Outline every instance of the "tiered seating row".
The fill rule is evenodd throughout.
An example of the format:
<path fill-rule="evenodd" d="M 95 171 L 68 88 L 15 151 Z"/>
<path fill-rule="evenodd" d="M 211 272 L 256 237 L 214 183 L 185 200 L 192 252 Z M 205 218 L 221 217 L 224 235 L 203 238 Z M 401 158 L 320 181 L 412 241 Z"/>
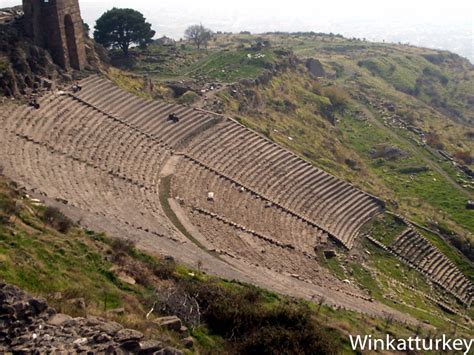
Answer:
<path fill-rule="evenodd" d="M 360 191 L 353 186 L 318 169 L 286 150 L 234 121 L 185 106 L 166 104 L 138 98 L 115 87 L 112 83 L 98 77 L 91 77 L 81 82 L 82 90 L 74 96 L 98 109 L 117 117 L 175 149 L 182 148 L 188 143 L 187 152 L 188 156 L 225 175 L 241 183 L 262 196 L 267 196 L 276 203 L 315 224 L 335 237 L 346 247 L 351 248 L 361 226 L 383 209 L 383 204 L 380 200 Z M 171 122 L 167 117 L 174 112 L 180 119 L 178 123 Z"/>
<path fill-rule="evenodd" d="M 408 228 L 395 239 L 389 247 L 395 254 L 408 261 L 421 272 L 431 279 L 431 280 L 450 292 L 457 298 L 466 304 L 471 304 L 474 294 L 474 289 L 473 285 L 453 263 L 425 238 L 419 234 L 412 228 Z"/>
<path fill-rule="evenodd" d="M 49 147 L 21 136 L 10 135 L 0 149 L 0 155 L 8 165 L 6 167 L 11 175 L 19 182 L 28 186 L 33 186 L 47 196 L 65 201 L 70 205 L 95 214 L 114 219 L 142 230 L 158 235 L 160 234 L 157 228 L 156 220 L 165 218 L 160 209 L 156 190 L 148 191 L 122 177 L 110 173 L 90 164 L 81 161 Z M 14 161 L 21 161 L 21 164 L 15 164 Z M 7 155 L 10 159 L 4 159 Z"/>
<path fill-rule="evenodd" d="M 124 120 L 131 126 L 135 127 L 146 133 L 151 135 L 172 148 L 176 149 L 186 143 L 189 139 L 222 120 L 222 117 L 210 115 L 189 107 L 148 100 L 135 96 L 120 89 L 112 83 L 97 76 L 93 76 L 81 82 L 82 91 L 71 95 L 82 102 L 110 115 Z M 173 113 L 179 118 L 179 122 L 173 122 L 168 116 Z"/>
<path fill-rule="evenodd" d="M 103 169 L 122 176 L 131 181 L 137 182 L 141 187 L 156 185 L 160 166 L 168 154 L 167 149 L 139 131 L 122 124 L 99 112 L 69 97 L 61 97 L 61 107 L 66 107 L 67 111 L 56 113 L 57 98 L 47 97 L 42 100 L 41 110 L 26 111 L 21 107 L 16 109 L 11 115 L 7 125 L 16 133 L 70 155 L 81 161 L 97 165 Z"/>
<path fill-rule="evenodd" d="M 194 158 L 222 173 L 235 179 L 262 195 L 270 196 L 277 203 L 304 216 L 335 236 L 350 249 L 360 227 L 383 208 L 382 203 L 371 196 L 363 193 L 352 186 L 316 168 L 275 144 L 264 139 L 255 133 L 236 123 L 222 123 L 212 131 L 216 133 L 205 141 L 199 141 L 190 148 L 188 154 Z"/>
<path fill-rule="evenodd" d="M 328 234 L 313 223 L 273 202 L 267 196 L 262 196 L 236 181 L 184 155 L 188 159 L 183 159 L 179 165 L 173 182 L 174 194 L 185 199 L 190 206 L 200 207 L 239 223 L 263 235 L 269 236 L 284 244 L 290 244 L 310 254 L 314 254 L 315 246 L 327 240 Z M 212 192 L 215 196 L 212 201 L 207 198 L 208 192 Z"/>
<path fill-rule="evenodd" d="M 368 300 L 370 297 L 337 279 L 326 269 L 314 261 L 314 256 L 303 253 L 297 248 L 293 249 L 277 244 L 274 239 L 270 240 L 259 237 L 250 230 L 243 230 L 240 224 L 235 223 L 228 219 L 219 215 L 203 209 L 199 212 L 193 208 L 189 208 L 188 213 L 190 220 L 215 247 L 218 252 L 251 264 L 256 266 L 268 268 L 281 274 L 285 274 L 306 282 L 315 284 L 328 289 L 336 290 L 357 298 Z"/>
<path fill-rule="evenodd" d="M 253 230 L 249 229 L 244 226 L 240 224 L 227 219 L 227 218 L 199 207 L 193 207 L 193 210 L 197 211 L 203 214 L 214 218 L 233 227 L 241 230 L 256 237 L 269 243 L 280 247 L 295 250 L 294 246 L 290 244 L 284 244 L 270 237 L 264 235 Z"/>
<path fill-rule="evenodd" d="M 6 139 L 1 143 L 0 156 L 11 177 L 27 186 L 33 186 L 53 198 L 61 199 L 71 205 L 95 214 L 114 218 L 137 229 L 159 235 L 157 221 L 166 220 L 158 200 L 158 175 L 162 162 L 169 153 L 169 149 L 156 143 L 152 138 L 109 117 L 65 95 L 51 95 L 40 99 L 40 109 L 36 110 L 26 106 L 8 105 L 1 114 L 2 137 Z"/>

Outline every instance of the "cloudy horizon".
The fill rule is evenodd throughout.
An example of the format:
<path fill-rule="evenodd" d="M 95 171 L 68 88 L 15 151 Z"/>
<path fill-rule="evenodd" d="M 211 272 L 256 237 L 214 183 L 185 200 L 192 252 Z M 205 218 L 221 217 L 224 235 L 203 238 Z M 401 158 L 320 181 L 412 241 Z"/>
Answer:
<path fill-rule="evenodd" d="M 323 5 L 303 0 L 283 1 L 262 0 L 258 2 L 251 0 L 241 0 L 235 3 L 231 3 L 214 0 L 202 0 L 198 2 L 189 0 L 176 1 L 166 0 L 155 3 L 143 0 L 130 1 L 126 0 L 112 1 L 80 0 L 81 10 L 84 20 L 93 28 L 96 20 L 102 13 L 113 7 L 131 7 L 143 13 L 157 33 L 157 38 L 164 35 L 177 39 L 182 38 L 185 27 L 194 23 L 202 23 L 216 31 L 237 32 L 245 30 L 255 33 L 274 31 L 296 32 L 301 31 L 329 32 L 338 33 L 348 37 L 365 38 L 372 41 L 401 42 L 426 47 L 449 50 L 459 54 L 474 62 L 473 21 L 474 7 L 469 0 L 452 0 L 447 7 L 446 2 L 424 0 L 420 1 L 404 0 L 389 3 L 385 2 L 381 3 L 373 0 L 361 0 L 356 3 L 343 0 L 334 0 Z M 0 0 L 0 8 L 21 4 L 19 0 Z"/>

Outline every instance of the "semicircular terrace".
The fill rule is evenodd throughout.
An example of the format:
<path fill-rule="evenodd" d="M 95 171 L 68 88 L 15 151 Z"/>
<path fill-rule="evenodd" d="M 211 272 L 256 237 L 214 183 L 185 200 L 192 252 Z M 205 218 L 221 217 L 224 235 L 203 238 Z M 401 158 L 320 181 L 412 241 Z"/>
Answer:
<path fill-rule="evenodd" d="M 142 132 L 175 152 L 180 152 L 188 159 L 180 165 L 179 171 L 190 169 L 189 165 L 196 164 L 199 168 L 222 177 L 229 186 L 234 185 L 251 192 L 263 201 L 315 230 L 314 235 L 325 234 L 350 249 L 361 227 L 384 208 L 383 202 L 377 198 L 361 191 L 352 185 L 325 172 L 232 119 L 189 107 L 142 99 L 120 89 L 112 83 L 94 75 L 81 82 L 82 90 L 72 97 L 80 102 L 119 119 Z M 189 181 L 178 179 L 183 189 L 193 186 L 197 187 L 194 192 L 204 199 L 207 195 L 207 191 L 216 190 L 218 186 L 199 185 L 200 177 L 185 173 Z M 243 213 L 235 212 L 227 217 L 239 221 Z M 173 122 L 167 118 L 172 112 L 179 118 L 179 122 Z M 236 199 L 228 204 L 242 206 L 241 202 Z M 184 196 L 192 191 L 177 191 Z M 286 219 L 282 219 L 278 224 L 288 223 Z"/>

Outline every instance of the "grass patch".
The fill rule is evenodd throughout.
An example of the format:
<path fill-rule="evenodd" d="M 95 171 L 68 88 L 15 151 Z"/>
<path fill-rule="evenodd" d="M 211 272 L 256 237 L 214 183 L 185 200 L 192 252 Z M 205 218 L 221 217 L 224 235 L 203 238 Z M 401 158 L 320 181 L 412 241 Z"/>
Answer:
<path fill-rule="evenodd" d="M 391 139 L 389 135 L 379 128 L 366 122 L 361 122 L 347 116 L 343 123 L 343 127 L 346 132 L 347 143 L 361 155 L 370 161 L 369 169 L 388 185 L 405 209 L 411 212 L 413 219 L 422 221 L 431 218 L 431 213 L 436 213 L 441 219 L 448 218 L 469 230 L 474 230 L 474 220 L 470 211 L 464 208 L 466 196 L 444 179 L 439 173 L 425 168 L 419 152 L 409 146 L 401 140 L 396 141 L 396 145 L 400 146 L 402 150 L 409 152 L 409 156 L 395 162 L 371 158 L 371 153 L 373 149 Z M 426 205 L 431 206 L 425 210 Z"/>
<path fill-rule="evenodd" d="M 324 257 L 323 253 L 321 252 L 318 259 L 320 260 L 322 266 L 326 267 L 329 270 L 338 278 L 341 280 L 343 280 L 347 278 L 347 276 L 342 267 L 341 268 L 340 260 L 338 260 L 338 257 L 328 258 Z"/>
<path fill-rule="evenodd" d="M 168 200 L 170 197 L 171 187 L 171 183 L 172 175 L 161 178 L 160 182 L 159 195 L 160 202 L 163 209 L 167 217 L 179 231 L 200 248 L 206 251 L 208 250 L 195 238 L 190 234 L 182 224 L 179 219 L 174 212 L 171 207 Z"/>
<path fill-rule="evenodd" d="M 251 50 L 230 50 L 228 51 L 220 51 L 212 53 L 205 59 L 194 64 L 186 69 L 187 75 L 203 75 L 211 79 L 226 82 L 231 82 L 242 79 L 255 79 L 266 68 L 270 68 L 275 59 L 272 50 L 255 51 Z"/>
<path fill-rule="evenodd" d="M 376 217 L 371 223 L 366 225 L 364 229 L 370 232 L 371 236 L 385 245 L 390 245 L 398 235 L 399 235 L 408 227 L 395 216 L 385 213 Z"/>

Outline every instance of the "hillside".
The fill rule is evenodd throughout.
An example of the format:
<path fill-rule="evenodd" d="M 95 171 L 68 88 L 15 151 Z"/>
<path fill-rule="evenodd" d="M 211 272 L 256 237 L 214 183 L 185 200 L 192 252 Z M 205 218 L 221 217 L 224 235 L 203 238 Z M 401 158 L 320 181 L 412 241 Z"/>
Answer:
<path fill-rule="evenodd" d="M 175 46 L 151 46 L 148 51 L 138 53 L 134 71 L 147 74 L 161 87 L 160 96 L 171 97 L 177 93 L 166 93 L 162 85 L 172 82 L 186 83 L 188 92 L 176 100 L 232 115 L 244 123 L 317 165 L 384 199 L 392 210 L 440 233 L 472 261 L 473 225 L 472 212 L 465 208 L 468 200 L 473 198 L 472 102 L 473 68 L 466 60 L 449 53 L 399 45 L 370 43 L 333 36 L 307 34 L 291 35 L 268 34 L 260 36 L 238 35 L 218 35 L 207 53 L 197 52 L 187 45 Z M 307 58 L 314 58 L 322 63 L 322 75 L 318 78 L 308 73 L 304 64 Z M 175 67 L 174 57 L 184 58 L 180 66 Z M 156 68 L 150 57 L 159 56 Z M 259 48 L 260 43 L 267 43 L 268 47 Z"/>
<path fill-rule="evenodd" d="M 94 315 L 119 322 L 169 346 L 196 353 L 335 353 L 349 351 L 348 335 L 368 331 L 381 337 L 389 333 L 401 338 L 414 334 L 432 337 L 441 333 L 471 337 L 472 329 L 474 217 L 468 201 L 474 200 L 472 64 L 450 53 L 393 44 L 378 44 L 313 33 L 273 34 L 216 35 L 207 50 L 196 50 L 189 42 L 132 49 L 127 58 L 111 50 L 112 67 L 92 76 L 88 70 L 77 74 L 78 86 L 68 87 L 69 77 L 58 80 L 63 90 L 45 88 L 34 92 L 36 107 L 17 100 L 2 101 L 0 161 L 5 177 L 1 182 L 1 252 L 0 279 L 46 299 L 51 306 L 74 316 Z M 166 330 L 160 324 L 163 316 L 178 316 L 187 329 Z M 10 72 L 12 57 L 5 57 L 5 66 Z"/>
<path fill-rule="evenodd" d="M 111 239 L 105 235 L 80 228 L 55 209 L 44 205 L 29 197 L 13 183 L 0 177 L 0 247 L 1 253 L 0 278 L 5 282 L 16 285 L 36 296 L 43 296 L 58 312 L 70 314 L 79 323 L 84 318 L 100 317 L 143 332 L 147 339 L 157 339 L 162 345 L 180 348 L 187 353 L 254 352 L 263 349 L 270 353 L 274 351 L 337 353 L 348 347 L 347 333 L 355 334 L 369 327 L 381 334 L 387 331 L 402 336 L 430 330 L 400 324 L 391 320 L 376 319 L 352 312 L 333 309 L 324 305 L 304 302 L 266 291 L 240 282 L 218 279 L 198 270 L 193 270 L 175 263 L 172 258 L 145 254 L 126 241 Z M 187 330 L 159 325 L 162 316 L 180 316 Z M 188 307 L 180 303 L 187 299 L 191 303 Z M 192 349 L 187 351 L 191 335 Z M 192 310 L 195 304 L 200 308 Z"/>
<path fill-rule="evenodd" d="M 336 36 L 305 34 L 269 34 L 260 36 L 238 35 L 218 35 L 207 52 L 197 51 L 187 44 L 172 46 L 152 46 L 146 51 L 137 52 L 132 70 L 148 76 L 156 85 L 156 95 L 170 101 L 184 102 L 213 111 L 232 115 L 242 123 L 295 152 L 308 161 L 384 199 L 390 211 L 409 217 L 420 234 L 441 250 L 472 280 L 473 238 L 472 211 L 466 208 L 467 201 L 473 197 L 472 167 L 472 91 L 472 65 L 460 57 L 449 53 L 400 45 L 378 44 L 349 40 Z M 365 228 L 377 239 L 390 243 L 395 238 L 386 236 L 391 224 L 391 217 L 384 217 Z M 311 75 L 308 71 L 307 58 L 315 58 L 322 63 L 322 74 Z M 373 68 L 372 62 L 389 62 L 391 74 Z M 159 64 L 155 68 L 148 56 L 160 56 Z M 184 88 L 178 94 L 174 89 L 177 82 Z M 126 89 L 129 85 L 126 80 L 116 81 Z M 175 66 L 174 57 L 181 58 L 180 66 Z M 111 73 L 112 80 L 119 75 Z"/>

